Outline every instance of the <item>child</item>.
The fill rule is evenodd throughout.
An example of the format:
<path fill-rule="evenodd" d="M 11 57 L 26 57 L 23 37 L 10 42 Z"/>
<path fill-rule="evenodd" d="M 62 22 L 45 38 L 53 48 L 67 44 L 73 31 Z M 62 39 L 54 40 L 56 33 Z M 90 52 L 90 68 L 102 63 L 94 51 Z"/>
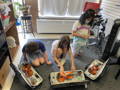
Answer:
<path fill-rule="evenodd" d="M 72 47 L 73 51 L 72 49 L 74 56 L 79 56 L 80 55 L 80 51 L 81 47 L 86 45 L 87 39 L 88 39 L 90 35 L 90 30 L 89 32 L 90 26 L 91 26 L 95 15 L 95 11 L 91 9 L 89 9 L 84 13 L 83 13 L 79 19 L 79 21 L 76 21 L 73 26 L 72 31 L 72 35 L 74 36 L 73 39 L 73 49 Z"/>
<path fill-rule="evenodd" d="M 65 58 L 67 53 L 69 54 L 71 62 L 71 70 L 75 70 L 74 57 L 73 57 L 70 45 L 70 40 L 69 36 L 63 36 L 63 38 L 62 36 L 60 40 L 57 40 L 53 41 L 52 46 L 51 52 L 53 57 L 53 58 L 57 64 L 58 66 L 59 68 L 60 66 L 60 72 L 64 72 L 64 67 L 63 66 L 65 62 Z"/>
<path fill-rule="evenodd" d="M 48 61 L 48 57 L 45 46 L 44 45 L 40 40 L 33 40 L 24 45 L 22 50 L 24 57 L 24 59 L 28 61 L 30 63 L 35 66 L 40 66 L 41 63 L 42 65 L 45 61 L 47 64 L 52 64 L 50 63 L 52 62 Z"/>

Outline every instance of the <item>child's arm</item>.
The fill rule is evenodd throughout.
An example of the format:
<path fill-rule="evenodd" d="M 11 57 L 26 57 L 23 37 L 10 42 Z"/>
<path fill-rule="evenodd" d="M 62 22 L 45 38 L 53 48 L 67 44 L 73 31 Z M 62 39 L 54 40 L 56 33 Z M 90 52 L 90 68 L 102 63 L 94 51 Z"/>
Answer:
<path fill-rule="evenodd" d="M 71 48 L 70 48 L 68 53 L 69 53 L 70 58 L 71 62 L 71 69 L 73 72 L 76 68 L 75 65 L 75 61 L 73 56 Z"/>
<path fill-rule="evenodd" d="M 47 64 L 51 64 L 51 61 L 48 60 L 48 55 L 46 51 L 44 53 L 44 59 Z"/>
<path fill-rule="evenodd" d="M 53 58 L 58 65 L 61 65 L 60 61 L 61 60 L 57 58 L 57 50 L 55 48 L 53 51 L 53 56 L 52 54 Z"/>
<path fill-rule="evenodd" d="M 72 31 L 72 35 L 75 36 L 80 37 L 86 39 L 88 39 L 90 35 L 88 34 L 89 35 L 84 35 L 80 34 L 75 31 Z"/>
<path fill-rule="evenodd" d="M 60 61 L 62 61 L 58 58 L 57 57 L 57 49 L 54 49 L 52 55 L 53 53 L 52 57 L 53 55 L 53 58 L 57 64 L 60 68 L 60 72 L 64 72 L 64 68 Z"/>

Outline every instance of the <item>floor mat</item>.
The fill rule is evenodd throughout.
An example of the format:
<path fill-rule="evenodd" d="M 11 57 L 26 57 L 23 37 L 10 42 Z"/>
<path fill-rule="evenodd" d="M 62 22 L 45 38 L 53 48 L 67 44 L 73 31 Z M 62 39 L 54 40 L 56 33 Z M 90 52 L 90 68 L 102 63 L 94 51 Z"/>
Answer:
<path fill-rule="evenodd" d="M 51 56 L 50 49 L 51 51 L 51 47 L 53 40 L 49 39 L 43 39 L 45 40 L 41 40 L 45 45 L 49 56 L 49 60 L 50 60 L 54 63 L 51 65 L 46 65 L 46 64 L 39 66 L 41 67 L 35 68 L 38 73 L 43 77 L 44 81 L 45 82 L 41 83 L 43 84 L 34 90 L 52 90 L 52 88 L 50 88 L 49 76 L 50 72 L 59 71 L 59 69 L 55 63 L 54 62 Z M 80 69 L 85 70 L 85 67 L 91 62 L 95 59 L 98 58 L 96 59 L 100 58 L 101 54 L 101 53 L 98 48 L 95 47 L 97 46 L 92 45 L 94 46 L 87 46 L 83 47 L 83 51 L 84 51 L 82 54 L 82 56 L 78 57 L 75 58 L 75 62 L 77 69 Z M 111 89 L 108 88 L 112 86 L 105 86 L 106 84 L 110 85 L 114 85 L 115 81 L 114 81 L 113 77 L 114 75 L 113 74 L 112 72 L 109 72 L 111 76 L 112 75 L 113 75 L 112 77 L 109 76 L 109 74 L 107 74 L 109 77 L 109 78 L 107 76 L 103 78 L 103 81 L 102 79 L 96 83 L 94 82 L 90 83 L 90 86 L 88 86 L 88 89 L 91 90 L 117 90 L 115 86 L 114 89 L 109 88 Z M 30 90 L 27 86 L 26 88 L 25 82 L 20 79 L 21 78 L 15 77 L 11 90 Z M 70 70 L 70 58 L 67 56 L 66 60 L 67 59 L 65 66 L 65 70 Z M 75 87 L 71 88 L 65 88 L 61 90 L 84 90 L 84 87 Z M 22 56 L 21 61 L 22 63 L 23 58 Z M 119 88 L 120 86 L 116 84 Z M 103 85 L 104 87 L 101 89 L 101 88 Z M 115 70 L 110 69 L 113 71 Z M 113 79 L 109 80 L 111 78 Z M 120 82 L 120 80 L 117 81 Z M 107 80 L 109 81 L 104 81 Z"/>

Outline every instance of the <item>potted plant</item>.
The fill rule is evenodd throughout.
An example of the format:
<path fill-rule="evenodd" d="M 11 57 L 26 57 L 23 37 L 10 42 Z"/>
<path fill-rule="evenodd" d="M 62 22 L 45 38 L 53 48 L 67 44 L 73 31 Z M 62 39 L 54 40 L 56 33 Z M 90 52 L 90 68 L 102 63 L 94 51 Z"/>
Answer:
<path fill-rule="evenodd" d="M 14 2 L 14 4 L 15 8 L 16 8 L 24 14 L 28 14 L 30 9 L 30 6 L 28 5 L 22 5 L 22 4 L 18 2 Z"/>
<path fill-rule="evenodd" d="M 13 3 L 15 16 L 16 20 L 16 24 L 19 25 L 20 23 L 19 16 L 23 14 L 24 15 L 29 14 L 29 9 L 30 9 L 29 5 L 22 5 L 22 4 L 18 2 L 15 2 Z"/>

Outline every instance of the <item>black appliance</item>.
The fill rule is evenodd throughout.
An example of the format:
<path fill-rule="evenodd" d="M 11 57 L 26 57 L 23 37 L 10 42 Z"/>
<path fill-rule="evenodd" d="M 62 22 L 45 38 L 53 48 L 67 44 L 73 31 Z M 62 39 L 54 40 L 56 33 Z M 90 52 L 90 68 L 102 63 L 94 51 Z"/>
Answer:
<path fill-rule="evenodd" d="M 0 68 L 1 68 L 5 61 L 7 56 L 9 55 L 9 52 L 6 40 L 5 38 L 4 29 L 2 25 L 1 19 L 0 21 Z"/>
<path fill-rule="evenodd" d="M 2 47 L 5 42 L 5 37 L 4 30 L 2 25 L 2 21 L 0 21 L 0 49 Z"/>
<path fill-rule="evenodd" d="M 120 40 L 117 40 L 115 43 L 115 44 L 111 53 L 111 56 L 113 56 L 117 55 L 118 51 L 120 47 Z"/>
<path fill-rule="evenodd" d="M 103 54 L 101 58 L 103 60 L 107 60 L 110 56 L 114 46 L 117 39 L 116 39 L 119 31 L 120 29 L 120 19 L 116 19 L 114 22 L 114 24 L 111 31 L 108 39 L 104 50 Z"/>
<path fill-rule="evenodd" d="M 111 32 L 107 41 L 103 54 L 101 58 L 102 60 L 106 60 L 111 56 L 117 55 L 116 54 L 120 46 L 120 41 L 116 41 L 118 40 L 116 39 L 119 33 L 120 27 L 120 19 L 116 19 L 114 22 L 114 24 L 112 28 Z M 115 76 L 115 79 L 117 79 L 120 75 L 120 68 Z M 120 64 L 120 57 L 119 55 L 117 62 L 117 64 Z"/>

